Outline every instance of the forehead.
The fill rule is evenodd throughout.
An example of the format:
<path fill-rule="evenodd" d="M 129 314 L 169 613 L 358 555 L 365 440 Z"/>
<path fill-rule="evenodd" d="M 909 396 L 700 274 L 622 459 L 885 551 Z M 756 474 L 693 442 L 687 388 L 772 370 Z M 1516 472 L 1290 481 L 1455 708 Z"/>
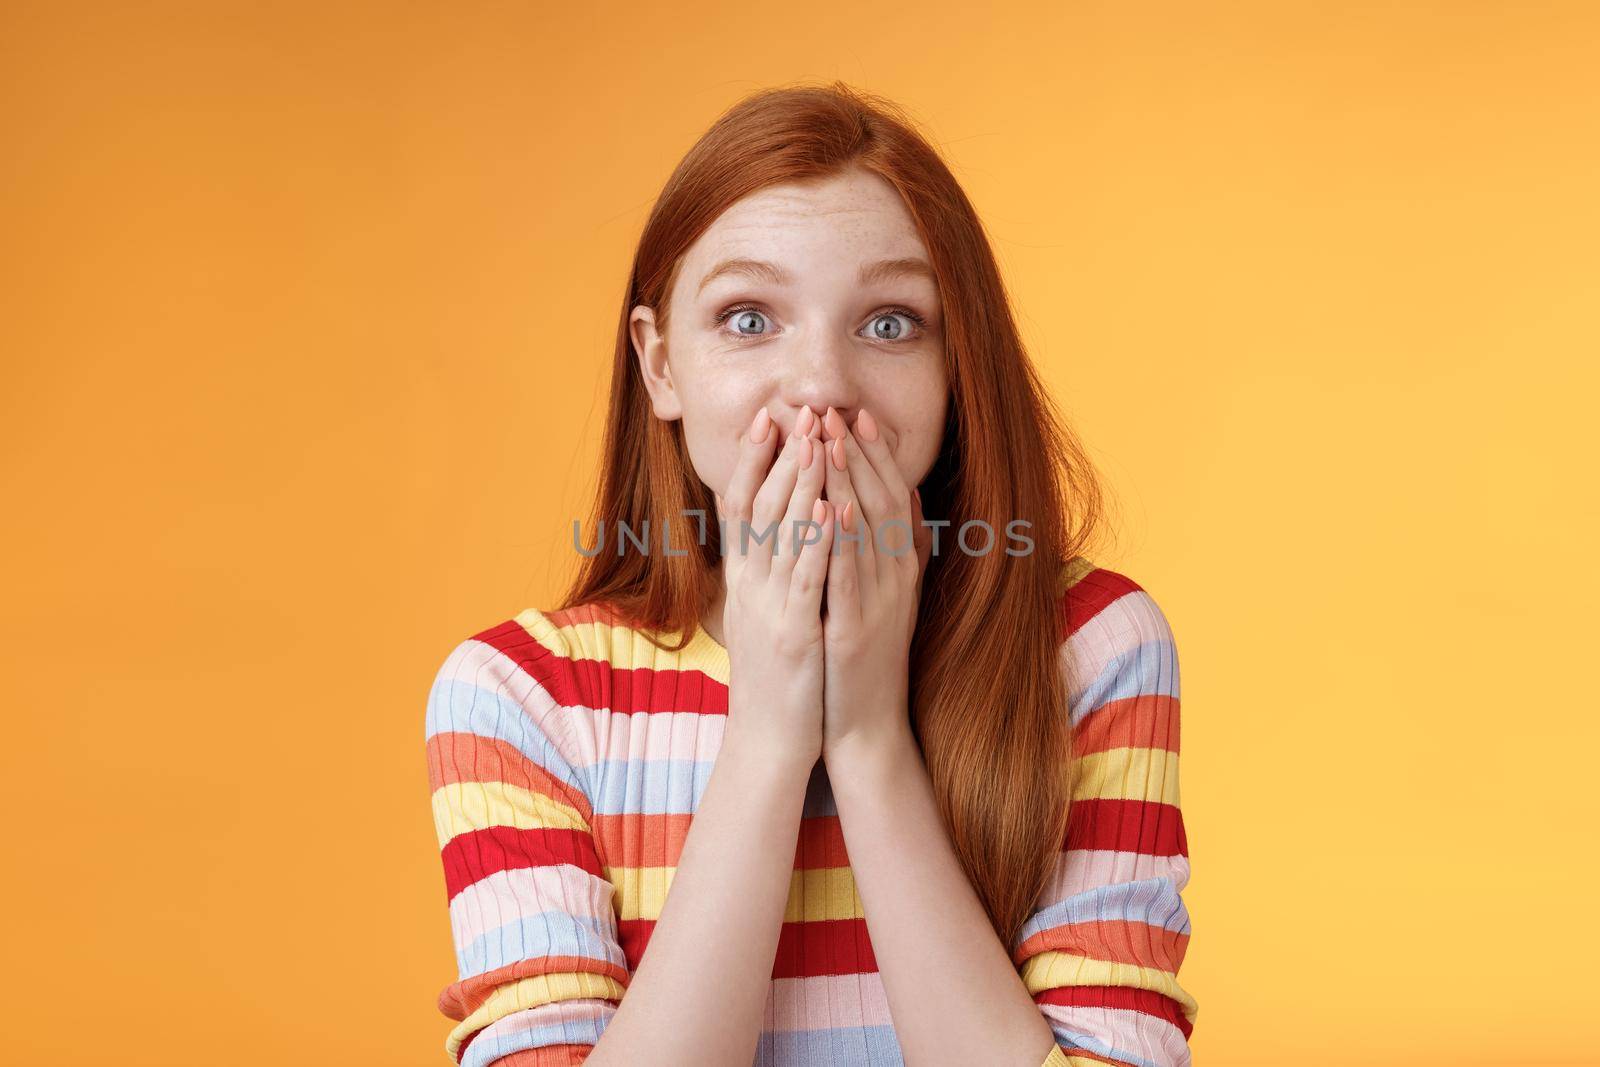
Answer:
<path fill-rule="evenodd" d="M 866 171 L 852 170 L 815 183 L 773 185 L 754 192 L 727 208 L 690 248 L 684 259 L 691 273 L 725 257 L 737 255 L 761 259 L 781 259 L 785 250 L 795 254 L 824 251 L 830 254 L 870 258 L 926 255 L 910 214 L 898 193 L 881 177 Z"/>

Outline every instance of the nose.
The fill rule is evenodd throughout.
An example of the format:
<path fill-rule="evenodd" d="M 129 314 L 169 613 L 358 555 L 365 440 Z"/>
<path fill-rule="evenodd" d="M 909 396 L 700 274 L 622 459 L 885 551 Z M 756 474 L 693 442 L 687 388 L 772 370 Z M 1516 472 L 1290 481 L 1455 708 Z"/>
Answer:
<path fill-rule="evenodd" d="M 824 344 L 796 356 L 784 375 L 780 399 L 786 414 L 786 428 L 793 432 L 802 408 L 809 407 L 820 421 L 831 405 L 848 424 L 853 423 L 859 396 L 847 355 L 839 346 Z M 821 434 L 828 436 L 825 426 Z"/>

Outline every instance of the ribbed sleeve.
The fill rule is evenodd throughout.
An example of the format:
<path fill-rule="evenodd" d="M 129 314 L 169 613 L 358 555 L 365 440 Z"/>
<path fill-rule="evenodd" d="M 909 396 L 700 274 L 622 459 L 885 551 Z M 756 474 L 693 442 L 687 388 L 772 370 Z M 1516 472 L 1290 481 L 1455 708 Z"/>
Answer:
<path fill-rule="evenodd" d="M 612 884 L 604 877 L 592 830 L 593 808 L 574 750 L 568 708 L 577 702 L 571 661 L 534 640 L 526 628 L 510 622 L 465 641 L 454 649 L 439 670 L 427 700 L 425 737 L 434 822 L 441 852 L 459 978 L 440 993 L 438 1009 L 457 1023 L 446 1037 L 445 1050 L 464 1067 L 565 1067 L 585 1060 L 624 993 L 629 974 L 617 934 Z"/>
<path fill-rule="evenodd" d="M 1074 783 L 1067 836 L 1056 870 L 1036 912 L 1020 932 L 1014 955 L 1026 985 L 1050 1024 L 1059 1046 L 1042 1067 L 1093 1067 L 1109 1063 L 1129 1067 L 1189 1067 L 1188 1039 L 1198 1007 L 1177 979 L 1190 937 L 1189 917 L 1181 893 L 1189 879 L 1188 853 L 1179 798 L 1179 668 L 1172 631 L 1158 605 L 1148 593 L 1119 573 L 1095 569 L 1082 576 L 1064 602 L 1061 661 L 1071 683 L 1069 704 L 1074 730 Z"/>

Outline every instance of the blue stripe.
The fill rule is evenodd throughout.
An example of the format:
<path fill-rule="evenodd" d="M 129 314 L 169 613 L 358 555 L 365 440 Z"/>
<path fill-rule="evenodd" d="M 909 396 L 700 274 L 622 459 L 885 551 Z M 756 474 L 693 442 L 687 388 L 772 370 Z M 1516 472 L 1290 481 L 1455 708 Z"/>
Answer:
<path fill-rule="evenodd" d="M 904 1067 L 904 1057 L 892 1026 L 862 1026 L 799 1031 L 763 1031 L 758 1043 L 753 1067 L 884 1067 Z"/>
<path fill-rule="evenodd" d="M 647 814 L 692 814 L 696 812 L 715 766 L 715 760 L 699 761 L 684 759 L 607 759 L 595 766 L 596 792 L 590 799 L 596 815 Z M 803 819 L 838 815 L 830 783 L 815 770 L 807 791 L 802 813 Z"/>
<path fill-rule="evenodd" d="M 489 1067 L 497 1059 L 524 1050 L 562 1044 L 592 1045 L 597 1043 L 610 1016 L 597 1022 L 587 1019 L 571 1019 L 506 1035 L 480 1033 L 468 1046 L 460 1067 Z M 555 1013 L 578 1001 L 563 1001 L 529 1010 Z"/>
<path fill-rule="evenodd" d="M 560 752 L 551 738 L 540 729 L 521 705 L 496 685 L 496 674 L 486 668 L 482 672 L 484 684 L 456 677 L 457 661 L 453 655 L 438 674 L 430 691 L 425 720 L 425 740 L 445 732 L 468 733 L 504 742 L 563 782 L 582 790 L 584 782 Z"/>
<path fill-rule="evenodd" d="M 1133 1067 L 1166 1067 L 1162 1063 L 1139 1056 L 1131 1052 L 1117 1048 L 1100 1039 L 1069 1029 L 1051 1021 L 1050 1025 L 1057 1042 L 1070 1054 L 1076 1048 L 1123 1062 Z"/>
<path fill-rule="evenodd" d="M 460 980 L 465 980 L 522 960 L 550 956 L 579 956 L 613 964 L 627 969 L 627 962 L 615 939 L 615 931 L 597 919 L 579 916 L 557 909 L 521 917 L 485 933 L 456 954 Z"/>
<path fill-rule="evenodd" d="M 1170 632 L 1156 632 L 1147 640 L 1111 658 L 1087 684 L 1080 678 L 1069 678 L 1079 690 L 1069 698 L 1072 709 L 1072 725 L 1076 726 L 1095 710 L 1111 702 L 1138 696 L 1179 696 L 1178 651 Z"/>
<path fill-rule="evenodd" d="M 1037 911 L 1019 931 L 1014 948 L 1031 937 L 1046 930 L 1067 925 L 1108 921 L 1134 921 L 1180 933 L 1190 933 L 1190 918 L 1176 883 L 1170 878 L 1150 878 L 1103 886 L 1073 895 Z"/>

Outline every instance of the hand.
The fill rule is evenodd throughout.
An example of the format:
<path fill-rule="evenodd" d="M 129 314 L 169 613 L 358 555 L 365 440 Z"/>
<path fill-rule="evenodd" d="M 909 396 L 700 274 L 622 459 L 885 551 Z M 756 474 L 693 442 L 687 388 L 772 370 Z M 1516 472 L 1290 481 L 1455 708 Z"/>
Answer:
<path fill-rule="evenodd" d="M 725 496 L 716 496 L 719 517 L 725 521 L 723 536 L 725 595 L 723 629 L 730 662 L 729 715 L 724 744 L 753 745 L 765 760 L 796 761 L 808 769 L 820 755 L 824 658 L 821 606 L 833 528 L 831 507 L 821 497 L 824 467 L 818 418 L 804 407 L 795 428 L 768 471 L 773 442 L 780 436 L 763 407 L 745 437 Z"/>
<path fill-rule="evenodd" d="M 920 493 L 909 489 L 870 413 L 863 408 L 852 432 L 831 406 L 826 413 L 826 497 L 840 512 L 841 529 L 834 532 L 837 549 L 830 552 L 827 579 L 827 610 L 823 622 L 825 655 L 823 757 L 847 749 L 870 749 L 909 737 L 909 653 L 932 539 L 922 523 Z"/>

